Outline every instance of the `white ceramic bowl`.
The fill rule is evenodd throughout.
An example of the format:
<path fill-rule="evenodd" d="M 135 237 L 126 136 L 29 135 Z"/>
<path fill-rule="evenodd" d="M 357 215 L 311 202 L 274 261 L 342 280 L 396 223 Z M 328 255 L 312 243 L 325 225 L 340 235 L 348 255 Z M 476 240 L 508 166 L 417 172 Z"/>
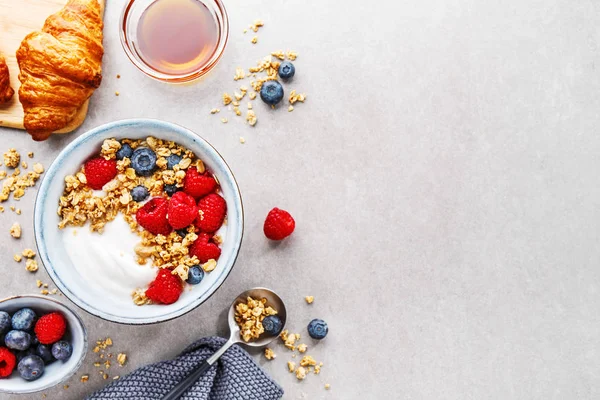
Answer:
<path fill-rule="evenodd" d="M 220 286 L 228 276 L 236 260 L 241 244 L 243 233 L 243 212 L 241 196 L 233 174 L 219 153 L 207 142 L 192 131 L 174 124 L 157 120 L 141 119 L 132 119 L 113 122 L 96 128 L 82 135 L 69 144 L 59 155 L 47 171 L 39 190 L 35 205 L 34 218 L 35 237 L 40 258 L 50 276 L 58 288 L 73 302 L 90 313 L 107 320 L 120 323 L 135 324 L 146 324 L 160 322 L 178 317 L 193 309 L 208 299 Z M 171 305 L 154 305 L 136 306 L 130 298 L 115 299 L 101 287 L 87 285 L 67 254 L 58 225 L 59 217 L 56 212 L 59 199 L 64 189 L 64 177 L 77 171 L 88 158 L 98 154 L 102 143 L 106 138 L 129 139 L 141 139 L 149 136 L 174 141 L 194 152 L 216 176 L 220 183 L 223 196 L 227 204 L 227 229 L 222 246 L 222 252 L 215 270 L 205 275 L 201 283 L 183 292 L 179 300 Z M 90 229 L 87 225 L 82 229 Z"/>
<path fill-rule="evenodd" d="M 41 391 L 57 385 L 66 380 L 78 370 L 84 359 L 88 348 L 86 328 L 80 318 L 67 306 L 51 298 L 33 295 L 14 296 L 0 301 L 0 310 L 13 314 L 20 309 L 27 307 L 33 309 L 38 316 L 52 312 L 61 312 L 67 321 L 68 328 L 64 338 L 73 345 L 73 353 L 66 362 L 56 361 L 46 367 L 44 373 L 39 379 L 29 382 L 20 377 L 16 369 L 9 378 L 0 379 L 0 393 L 12 393 L 21 394 Z"/>

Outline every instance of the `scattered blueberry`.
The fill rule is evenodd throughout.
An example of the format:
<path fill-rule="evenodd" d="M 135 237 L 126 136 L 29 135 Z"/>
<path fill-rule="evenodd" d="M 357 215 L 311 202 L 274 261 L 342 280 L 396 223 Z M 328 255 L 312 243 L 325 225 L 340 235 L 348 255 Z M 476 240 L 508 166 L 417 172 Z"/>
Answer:
<path fill-rule="evenodd" d="M 156 168 L 156 164 L 157 158 L 155 153 L 150 149 L 145 147 L 135 149 L 131 157 L 131 165 L 139 176 L 149 176 L 153 173 Z"/>
<path fill-rule="evenodd" d="M 45 363 L 50 363 L 53 359 L 53 357 L 51 349 L 47 346 L 42 344 L 40 344 L 36 347 L 35 354 L 37 355 L 43 359 Z"/>
<path fill-rule="evenodd" d="M 35 353 L 35 349 L 31 348 L 28 349 L 23 351 L 19 351 L 14 355 L 16 355 L 17 363 L 18 363 L 24 358 L 30 355 L 38 355 Z"/>
<path fill-rule="evenodd" d="M 180 237 L 184 238 L 186 237 L 188 233 L 187 228 L 182 229 L 176 230 L 176 232 Z"/>
<path fill-rule="evenodd" d="M 133 150 L 129 144 L 122 144 L 120 149 L 118 150 L 116 154 L 116 158 L 119 160 L 123 160 L 125 158 L 130 158 L 133 152 Z"/>
<path fill-rule="evenodd" d="M 289 61 L 285 61 L 280 64 L 278 71 L 279 76 L 283 79 L 289 79 L 293 77 L 295 73 L 295 69 L 294 65 L 290 62 Z"/>
<path fill-rule="evenodd" d="M 263 83 L 260 93 L 261 99 L 266 103 L 270 105 L 275 105 L 281 101 L 284 95 L 284 91 L 282 85 L 278 81 L 274 80 L 270 80 Z"/>
<path fill-rule="evenodd" d="M 308 325 L 307 329 L 310 336 L 314 339 L 320 340 L 325 338 L 328 332 L 328 326 L 326 322 L 320 319 L 313 319 Z"/>
<path fill-rule="evenodd" d="M 71 356 L 72 352 L 72 348 L 71 344 L 66 341 L 62 340 L 57 342 L 52 345 L 52 355 L 58 360 L 62 360 L 62 361 L 66 360 Z"/>
<path fill-rule="evenodd" d="M 35 312 L 29 308 L 23 308 L 15 313 L 12 318 L 12 325 L 13 329 L 18 330 L 29 330 L 33 328 L 36 317 Z"/>
<path fill-rule="evenodd" d="M 172 170 L 176 164 L 177 165 L 182 159 L 182 157 L 173 153 L 166 158 L 167 162 L 167 168 L 170 170 Z"/>
<path fill-rule="evenodd" d="M 21 360 L 18 365 L 18 369 L 19 373 L 23 379 L 30 381 L 36 380 L 42 376 L 44 372 L 44 361 L 39 356 L 33 355 L 29 355 Z"/>
<path fill-rule="evenodd" d="M 283 328 L 283 324 L 280 318 L 276 315 L 271 315 L 264 318 L 262 322 L 265 332 L 270 335 L 275 336 L 279 334 Z"/>
<path fill-rule="evenodd" d="M 131 195 L 133 200 L 137 202 L 141 202 L 145 200 L 149 195 L 149 191 L 144 185 L 140 185 L 135 187 L 131 190 Z"/>
<path fill-rule="evenodd" d="M 202 280 L 204 277 L 204 271 L 199 265 L 195 265 L 195 266 L 190 267 L 188 271 L 188 276 L 187 283 L 194 285 L 199 284 Z"/>
<path fill-rule="evenodd" d="M 9 314 L 3 311 L 0 311 L 0 334 L 5 332 L 9 330 L 11 326 L 11 319 Z"/>
<path fill-rule="evenodd" d="M 179 188 L 178 188 L 176 184 L 165 184 L 163 187 L 164 191 L 166 192 L 168 196 L 171 196 L 181 189 Z"/>
<path fill-rule="evenodd" d="M 6 334 L 5 339 L 5 343 L 7 347 L 16 350 L 25 350 L 29 348 L 31 343 L 31 335 L 26 332 L 15 330 L 11 330 Z"/>

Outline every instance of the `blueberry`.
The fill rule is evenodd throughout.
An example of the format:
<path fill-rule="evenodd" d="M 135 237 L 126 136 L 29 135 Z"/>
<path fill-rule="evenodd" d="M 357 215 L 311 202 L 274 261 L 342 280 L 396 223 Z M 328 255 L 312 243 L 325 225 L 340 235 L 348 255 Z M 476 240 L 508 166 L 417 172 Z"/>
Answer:
<path fill-rule="evenodd" d="M 11 328 L 11 319 L 9 314 L 3 311 L 0 311 L 0 334 L 1 334 L 7 331 Z"/>
<path fill-rule="evenodd" d="M 119 160 L 123 160 L 125 158 L 130 158 L 133 152 L 133 150 L 129 144 L 122 144 L 120 149 L 118 150 L 116 154 L 116 158 Z"/>
<path fill-rule="evenodd" d="M 177 165 L 182 159 L 182 157 L 173 153 L 166 158 L 167 162 L 167 168 L 170 170 L 172 170 L 176 164 Z"/>
<path fill-rule="evenodd" d="M 270 105 L 275 105 L 281 101 L 284 95 L 284 91 L 282 85 L 278 81 L 274 80 L 270 80 L 263 83 L 260 93 L 261 99 L 266 103 Z"/>
<path fill-rule="evenodd" d="M 140 185 L 135 187 L 131 190 L 131 195 L 133 200 L 137 202 L 141 202 L 145 200 L 149 195 L 149 191 L 144 185 Z"/>
<path fill-rule="evenodd" d="M 326 337 L 328 331 L 328 327 L 326 322 L 320 319 L 313 319 L 308 325 L 307 329 L 310 336 L 314 339 L 320 340 Z"/>
<path fill-rule="evenodd" d="M 12 325 L 13 329 L 18 330 L 30 330 L 33 328 L 36 317 L 35 312 L 29 308 L 23 308 L 15 313 L 12 318 Z"/>
<path fill-rule="evenodd" d="M 294 65 L 290 62 L 289 61 L 285 61 L 280 64 L 278 71 L 279 76 L 283 79 L 289 79 L 293 77 L 295 73 L 295 69 Z"/>
<path fill-rule="evenodd" d="M 188 271 L 188 278 L 186 282 L 192 285 L 195 285 L 200 283 L 204 277 L 204 271 L 199 265 L 195 265 L 195 266 L 190 267 Z"/>
<path fill-rule="evenodd" d="M 62 361 L 66 360 L 71 356 L 72 352 L 72 348 L 71 344 L 66 341 L 62 340 L 57 342 L 52 345 L 52 355 L 58 360 L 62 360 Z"/>
<path fill-rule="evenodd" d="M 156 168 L 156 164 L 157 158 L 155 153 L 150 149 L 145 147 L 135 149 L 131 157 L 131 165 L 139 176 L 149 176 L 153 173 Z"/>
<path fill-rule="evenodd" d="M 36 348 L 34 353 L 43 359 L 45 363 L 50 363 L 53 359 L 53 357 L 51 349 L 47 346 L 42 344 L 39 344 Z"/>
<path fill-rule="evenodd" d="M 283 328 L 283 324 L 280 318 L 276 315 L 271 315 L 264 318 L 262 322 L 265 332 L 270 335 L 275 336 L 279 334 Z"/>
<path fill-rule="evenodd" d="M 27 332 L 15 330 L 11 330 L 6 334 L 5 339 L 5 343 L 7 347 L 16 350 L 25 350 L 29 348 L 31 343 L 31 335 Z"/>
<path fill-rule="evenodd" d="M 17 362 L 18 363 L 24 358 L 30 355 L 38 355 L 35 353 L 35 349 L 31 348 L 28 349 L 23 351 L 20 351 L 16 352 L 16 356 Z"/>
<path fill-rule="evenodd" d="M 178 188 L 176 184 L 165 184 L 163 187 L 164 191 L 166 192 L 168 196 L 171 196 L 181 189 L 179 188 Z"/>
<path fill-rule="evenodd" d="M 36 380 L 42 376 L 44 372 L 44 361 L 39 356 L 33 355 L 29 355 L 21 360 L 18 365 L 18 369 L 19 373 L 23 379 L 30 381 Z"/>
<path fill-rule="evenodd" d="M 180 237 L 184 238 L 186 237 L 188 233 L 187 228 L 182 229 L 176 230 L 176 232 Z"/>

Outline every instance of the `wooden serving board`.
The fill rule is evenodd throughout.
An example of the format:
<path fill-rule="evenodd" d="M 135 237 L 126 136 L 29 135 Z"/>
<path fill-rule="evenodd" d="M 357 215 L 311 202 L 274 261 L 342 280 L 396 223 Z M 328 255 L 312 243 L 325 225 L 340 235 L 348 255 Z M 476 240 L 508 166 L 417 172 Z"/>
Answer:
<path fill-rule="evenodd" d="M 25 36 L 34 31 L 41 30 L 46 18 L 62 9 L 68 0 L 0 0 L 0 52 L 5 56 L 10 73 L 11 87 L 16 91 L 13 97 L 7 104 L 0 104 L 0 126 L 23 129 L 23 109 L 18 99 L 18 91 L 20 84 L 18 79 L 19 69 L 16 58 L 16 52 Z M 54 133 L 64 133 L 71 132 L 82 124 L 87 114 L 88 106 L 87 100 L 79 110 L 75 117 L 66 127 Z M 106 0 L 99 0 L 103 13 Z"/>

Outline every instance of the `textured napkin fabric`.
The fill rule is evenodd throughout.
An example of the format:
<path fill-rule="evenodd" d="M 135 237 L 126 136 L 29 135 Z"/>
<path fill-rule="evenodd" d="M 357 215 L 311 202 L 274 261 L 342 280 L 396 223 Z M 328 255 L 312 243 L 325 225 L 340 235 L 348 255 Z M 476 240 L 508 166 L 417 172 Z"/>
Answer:
<path fill-rule="evenodd" d="M 280 399 L 283 394 L 283 389 L 264 373 L 247 352 L 236 345 L 232 345 L 222 356 L 181 398 L 185 400 L 227 400 L 231 399 L 248 400 L 265 400 Z M 117 399 L 142 400 L 161 399 L 172 388 L 190 374 L 193 369 L 204 361 L 225 343 L 226 339 L 215 337 L 211 337 L 202 339 L 188 347 L 175 359 L 145 366 L 115 381 L 103 389 L 89 396 L 86 400 Z"/>

